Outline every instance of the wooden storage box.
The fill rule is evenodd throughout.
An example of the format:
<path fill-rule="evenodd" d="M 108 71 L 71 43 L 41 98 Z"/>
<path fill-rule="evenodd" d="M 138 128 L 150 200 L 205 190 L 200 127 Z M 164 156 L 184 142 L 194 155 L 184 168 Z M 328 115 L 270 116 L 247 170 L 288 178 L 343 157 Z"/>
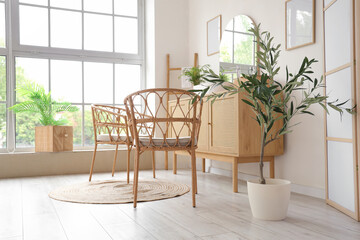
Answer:
<path fill-rule="evenodd" d="M 73 149 L 73 126 L 39 126 L 35 128 L 35 152 L 51 152 L 72 151 Z"/>

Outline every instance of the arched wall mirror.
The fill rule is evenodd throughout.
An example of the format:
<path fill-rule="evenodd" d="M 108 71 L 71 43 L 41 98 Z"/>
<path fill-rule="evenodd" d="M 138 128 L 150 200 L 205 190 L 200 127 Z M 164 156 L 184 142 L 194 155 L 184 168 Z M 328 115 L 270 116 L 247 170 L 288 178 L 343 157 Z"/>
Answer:
<path fill-rule="evenodd" d="M 236 78 L 236 72 L 248 74 L 256 70 L 256 56 L 255 52 L 257 48 L 255 41 L 255 37 L 249 30 L 254 23 L 251 18 L 245 15 L 238 15 L 228 22 L 224 31 L 222 34 L 222 37 L 220 45 L 220 69 L 223 69 L 226 74 L 229 74 L 230 79 Z"/>

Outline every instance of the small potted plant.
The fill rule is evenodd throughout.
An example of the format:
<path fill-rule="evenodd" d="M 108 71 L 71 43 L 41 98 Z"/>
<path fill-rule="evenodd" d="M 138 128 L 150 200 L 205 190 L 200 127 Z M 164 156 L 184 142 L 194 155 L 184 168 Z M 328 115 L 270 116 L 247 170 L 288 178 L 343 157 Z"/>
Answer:
<path fill-rule="evenodd" d="M 265 179 L 263 172 L 263 160 L 265 147 L 270 143 L 278 139 L 283 135 L 292 132 L 291 128 L 296 125 L 290 124 L 294 116 L 301 114 L 307 114 L 314 115 L 309 108 L 313 105 L 318 104 L 329 114 L 327 107 L 331 107 L 342 115 L 344 111 L 354 114 L 354 108 L 345 108 L 344 105 L 347 101 L 343 102 L 335 101 L 328 101 L 328 96 L 321 94 L 319 90 L 324 86 L 322 76 L 320 80 L 311 78 L 310 74 L 312 74 L 311 65 L 317 62 L 315 59 L 304 58 L 300 68 L 295 74 L 289 73 L 286 67 L 286 79 L 285 83 L 280 83 L 275 79 L 280 69 L 277 64 L 280 53 L 280 45 L 273 45 L 273 39 L 269 32 L 260 32 L 260 24 L 249 30 L 255 35 L 259 49 L 256 54 L 260 71 L 250 74 L 242 74 L 242 81 L 239 75 L 236 83 L 231 83 L 221 80 L 223 79 L 209 68 L 204 74 L 203 80 L 209 83 L 207 87 L 201 90 L 191 90 L 191 91 L 200 93 L 200 97 L 204 97 L 210 89 L 221 86 L 225 91 L 219 92 L 213 92 L 207 96 L 207 100 L 214 100 L 217 98 L 242 92 L 245 92 L 245 98 L 241 100 L 252 108 L 255 118 L 261 130 L 261 140 L 259 164 L 260 179 L 248 181 L 248 192 L 251 209 L 254 217 L 265 220 L 283 220 L 286 216 L 290 195 L 290 181 L 279 179 Z M 302 91 L 302 99 L 296 101 L 293 96 L 294 91 Z M 283 121 L 282 127 L 277 130 L 273 129 L 275 121 Z"/>
<path fill-rule="evenodd" d="M 72 126 L 62 126 L 68 122 L 65 118 L 56 119 L 56 114 L 63 112 L 75 112 L 79 109 L 67 102 L 59 102 L 52 99 L 50 92 L 46 93 L 43 86 L 32 83 L 17 89 L 16 90 L 17 94 L 25 98 L 26 100 L 8 108 L 16 113 L 21 113 L 26 112 L 32 114 L 39 114 L 40 116 L 39 121 L 42 126 L 35 126 L 35 152 L 48 152 L 73 151 L 73 130 Z"/>
<path fill-rule="evenodd" d="M 199 85 L 203 82 L 204 82 L 203 78 L 204 74 L 204 68 L 208 66 L 199 67 L 195 66 L 194 67 L 188 68 L 184 68 L 183 71 L 182 75 L 179 77 L 183 77 L 195 87 Z"/>

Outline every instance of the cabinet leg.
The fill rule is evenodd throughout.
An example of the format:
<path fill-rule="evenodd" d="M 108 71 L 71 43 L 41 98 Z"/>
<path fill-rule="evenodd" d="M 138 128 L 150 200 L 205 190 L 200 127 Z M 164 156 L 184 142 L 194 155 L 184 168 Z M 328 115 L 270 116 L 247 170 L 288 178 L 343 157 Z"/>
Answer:
<path fill-rule="evenodd" d="M 205 173 L 205 158 L 202 158 L 202 172 Z"/>
<path fill-rule="evenodd" d="M 274 162 L 274 157 L 271 157 L 270 164 L 270 178 L 275 178 Z"/>
<path fill-rule="evenodd" d="M 233 167 L 232 171 L 233 185 L 233 192 L 237 193 L 238 191 L 238 162 L 237 158 L 234 158 L 232 166 Z"/>
<path fill-rule="evenodd" d="M 168 151 L 163 152 L 165 153 L 165 170 L 168 170 Z"/>
<path fill-rule="evenodd" d="M 175 150 L 173 153 L 173 174 L 177 174 L 177 156 Z"/>

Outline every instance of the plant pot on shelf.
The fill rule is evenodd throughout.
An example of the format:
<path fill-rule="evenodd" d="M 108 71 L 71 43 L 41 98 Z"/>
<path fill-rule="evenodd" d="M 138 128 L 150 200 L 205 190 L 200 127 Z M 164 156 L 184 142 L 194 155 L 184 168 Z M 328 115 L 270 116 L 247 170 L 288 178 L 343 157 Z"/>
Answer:
<path fill-rule="evenodd" d="M 35 128 L 35 152 L 52 152 L 73 151 L 73 126 L 39 126 Z"/>
<path fill-rule="evenodd" d="M 266 220 L 283 220 L 286 216 L 290 198 L 290 192 L 291 182 L 287 180 L 277 179 L 266 179 L 266 184 L 261 184 L 256 180 L 249 180 L 247 183 L 248 193 L 251 210 L 254 217 L 259 219 Z"/>

